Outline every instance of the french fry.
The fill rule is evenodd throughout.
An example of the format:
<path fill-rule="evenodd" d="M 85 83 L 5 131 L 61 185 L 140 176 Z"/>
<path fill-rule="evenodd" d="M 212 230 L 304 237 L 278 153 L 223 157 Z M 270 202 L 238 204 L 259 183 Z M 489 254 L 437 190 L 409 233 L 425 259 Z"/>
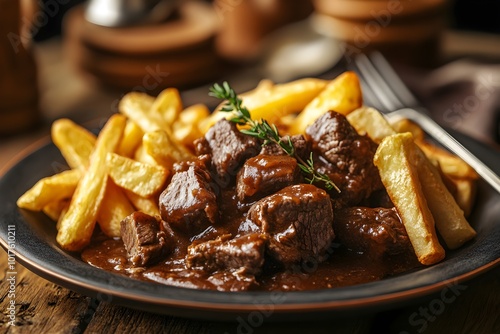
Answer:
<path fill-rule="evenodd" d="M 298 112 L 300 111 L 323 90 L 326 85 L 327 81 L 319 79 L 306 78 L 286 83 L 273 85 L 268 81 L 266 81 L 253 91 L 241 94 L 243 105 L 250 111 L 252 118 L 258 120 L 264 118 L 272 123 L 277 119 L 285 115 Z M 220 119 L 231 117 L 226 113 L 220 111 L 220 105 L 212 115 L 200 124 L 200 129 L 204 134 L 214 124 Z"/>
<path fill-rule="evenodd" d="M 67 198 L 67 199 L 60 200 L 58 201 L 54 201 L 49 203 L 43 207 L 42 212 L 55 222 L 57 222 L 60 218 L 61 214 L 64 214 L 65 210 L 69 207 L 70 199 L 71 198 Z"/>
<path fill-rule="evenodd" d="M 161 166 L 142 163 L 119 155 L 114 153 L 108 153 L 106 159 L 106 164 L 108 169 L 108 173 L 111 178 L 118 186 L 131 191 L 143 197 L 148 197 L 153 195 L 162 189 L 169 174 L 169 171 L 165 168 Z"/>
<path fill-rule="evenodd" d="M 425 140 L 425 134 L 423 130 L 415 123 L 410 120 L 406 119 L 401 119 L 397 121 L 390 124 L 396 132 L 401 133 L 408 132 L 412 133 L 413 137 L 416 142 L 423 141 Z"/>
<path fill-rule="evenodd" d="M 332 110 L 346 115 L 358 108 L 362 107 L 362 94 L 358 76 L 353 72 L 345 72 L 328 83 L 326 87 L 311 101 L 297 117 L 293 125 L 290 129 L 290 134 L 297 134 L 304 133 L 306 128 L 311 124 L 319 117 L 326 112 Z"/>
<path fill-rule="evenodd" d="M 133 157 L 134 153 L 141 143 L 144 134 L 140 127 L 136 123 L 129 119 L 126 125 L 123 137 L 117 150 L 117 153 L 123 156 L 128 157 Z"/>
<path fill-rule="evenodd" d="M 53 202 L 58 202 L 64 199 L 71 198 L 76 188 L 78 183 L 82 176 L 82 171 L 76 169 L 69 170 L 41 179 L 31 188 L 22 195 L 17 201 L 17 206 L 21 208 L 36 211 L 41 211 L 46 206 Z"/>
<path fill-rule="evenodd" d="M 174 162 L 190 159 L 194 156 L 185 150 L 179 150 L 179 145 L 177 145 L 165 131 L 155 131 L 146 133 L 143 138 L 143 143 L 146 153 L 150 155 L 161 165 L 171 169 Z"/>
<path fill-rule="evenodd" d="M 419 261 L 425 265 L 435 264 L 444 258 L 445 252 L 439 242 L 435 229 L 435 224 L 433 216 L 427 204 L 421 184 L 417 167 L 413 164 L 417 158 L 415 152 L 413 138 L 410 133 L 390 135 L 382 140 L 375 154 L 374 163 L 378 168 L 383 183 L 402 220 Z"/>
<path fill-rule="evenodd" d="M 414 162 L 417 167 L 418 176 L 421 182 L 422 188 L 427 201 L 428 206 L 431 211 L 435 221 L 437 230 L 447 245 L 449 249 L 455 249 L 461 246 L 466 242 L 475 237 L 476 233 L 466 220 L 462 211 L 451 194 L 447 189 L 440 177 L 439 172 L 434 165 L 430 162 L 422 151 L 414 144 Z"/>
<path fill-rule="evenodd" d="M 126 123 L 126 117 L 116 114 L 109 119 L 97 138 L 95 148 L 91 156 L 89 167 L 78 184 L 67 212 L 61 219 L 57 236 L 57 241 L 62 248 L 69 251 L 78 251 L 89 244 L 95 225 L 98 213 L 106 190 L 107 176 L 106 157 L 107 153 L 115 151 L 123 134 Z"/>
<path fill-rule="evenodd" d="M 112 181 L 108 180 L 104 197 L 103 198 L 101 206 L 97 216 L 97 221 L 103 233 L 109 237 L 121 237 L 120 226 L 121 220 L 135 211 L 134 208 L 122 190 Z"/>
<path fill-rule="evenodd" d="M 431 161 L 437 166 L 438 165 L 444 173 L 450 177 L 455 178 L 467 178 L 475 180 L 478 176 L 474 169 L 461 159 L 445 150 L 430 144 L 430 143 L 423 141 L 416 141 L 417 144 Z"/>
<path fill-rule="evenodd" d="M 68 119 L 59 119 L 54 122 L 51 128 L 51 134 L 52 140 L 57 147 L 58 147 L 70 168 L 86 168 L 89 163 L 89 158 L 94 148 L 96 137 L 92 133 Z"/>
<path fill-rule="evenodd" d="M 181 112 L 177 120 L 172 126 L 174 138 L 176 139 L 176 141 L 187 147 L 193 148 L 193 141 L 200 137 L 204 135 L 199 128 L 199 124 L 205 119 L 209 116 L 210 112 L 206 106 L 202 104 L 196 104 L 185 109 Z"/>
<path fill-rule="evenodd" d="M 377 144 L 381 142 L 384 138 L 388 136 L 397 133 L 391 126 L 380 112 L 375 109 L 368 107 L 361 107 L 350 113 L 346 117 L 349 122 L 356 130 L 360 135 L 367 135 Z"/>
<path fill-rule="evenodd" d="M 455 185 L 457 191 L 454 195 L 456 201 L 459 206 L 464 212 L 465 217 L 468 217 L 471 213 L 474 205 L 477 188 L 476 180 L 468 178 L 449 178 Z"/>
<path fill-rule="evenodd" d="M 159 216 L 160 212 L 158 206 L 158 202 L 156 198 L 150 198 L 142 197 L 130 191 L 124 190 L 125 194 L 134 207 L 138 210 L 153 216 Z"/>
<path fill-rule="evenodd" d="M 139 126 L 144 133 L 159 130 L 165 130 L 169 127 L 166 121 L 165 121 L 160 113 L 155 112 L 151 112 L 155 101 L 155 99 L 147 94 L 138 92 L 132 92 L 127 94 L 121 99 L 118 107 L 120 112 L 125 115 Z"/>
<path fill-rule="evenodd" d="M 183 108 L 182 103 L 179 92 L 176 88 L 167 88 L 162 91 L 157 97 L 151 107 L 151 113 L 157 113 L 162 116 L 167 125 L 171 126 L 179 116 Z"/>

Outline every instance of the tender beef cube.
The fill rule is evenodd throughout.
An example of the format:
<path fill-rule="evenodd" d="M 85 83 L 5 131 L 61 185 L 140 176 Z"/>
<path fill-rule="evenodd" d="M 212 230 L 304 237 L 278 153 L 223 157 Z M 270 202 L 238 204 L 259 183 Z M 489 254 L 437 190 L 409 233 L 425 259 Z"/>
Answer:
<path fill-rule="evenodd" d="M 205 154 L 203 155 L 199 155 L 192 159 L 179 161 L 180 162 L 175 162 L 172 169 L 174 173 L 180 172 L 187 171 L 191 166 L 201 168 L 207 171 L 210 166 L 210 159 L 211 159 L 209 154 Z"/>
<path fill-rule="evenodd" d="M 206 170 L 194 166 L 190 166 L 187 171 L 179 172 L 174 174 L 169 185 L 162 193 L 159 200 L 160 210 L 162 219 L 171 226 L 173 230 L 184 233 L 191 236 L 199 233 L 217 221 L 218 213 L 217 198 L 209 183 L 210 177 Z"/>
<path fill-rule="evenodd" d="M 209 129 L 204 138 L 199 139 L 195 143 L 196 155 L 205 154 L 211 154 L 212 160 L 212 168 L 216 176 L 215 180 L 219 186 L 225 187 L 229 186 L 236 176 L 239 169 L 246 160 L 258 154 L 260 150 L 260 143 L 256 138 L 243 134 L 237 129 L 236 124 L 225 119 L 221 119 L 214 126 Z"/>
<path fill-rule="evenodd" d="M 128 254 L 129 261 L 135 266 L 144 266 L 153 264 L 166 256 L 172 249 L 171 245 L 167 241 L 167 235 L 160 228 L 161 220 L 141 212 L 137 211 L 128 216 L 121 221 L 121 233 L 123 242 Z"/>
<path fill-rule="evenodd" d="M 377 168 L 373 165 L 373 159 L 377 146 L 368 136 L 360 136 L 347 120 L 344 115 L 333 111 L 329 111 L 323 115 L 310 126 L 306 130 L 307 138 L 313 141 L 313 150 L 318 153 L 323 158 L 325 163 L 318 163 L 318 171 L 329 176 L 341 190 L 340 194 L 336 194 L 341 200 L 345 206 L 351 206 L 359 203 L 370 196 L 372 192 L 383 188 Z"/>
<path fill-rule="evenodd" d="M 301 184 L 287 187 L 276 193 L 264 198 L 257 202 L 250 208 L 247 217 L 260 228 L 262 233 L 266 233 L 268 237 L 267 252 L 272 258 L 285 265 L 299 262 L 316 261 L 321 262 L 326 251 L 330 246 L 334 238 L 334 232 L 332 227 L 333 211 L 329 196 L 325 191 L 310 184 Z"/>
<path fill-rule="evenodd" d="M 304 160 L 310 159 L 309 158 L 311 150 L 311 142 L 306 140 L 303 135 L 295 135 L 291 137 L 285 136 L 280 139 L 285 142 L 291 141 L 295 149 L 295 153 Z M 271 155 L 287 155 L 279 145 L 275 143 L 270 143 L 266 145 L 263 145 L 260 154 Z"/>
<path fill-rule="evenodd" d="M 220 270 L 228 270 L 246 275 L 256 275 L 260 273 L 264 260 L 265 238 L 261 235 L 257 233 L 253 233 L 236 238 L 230 239 L 231 235 L 225 235 L 217 238 L 217 239 L 199 243 L 194 243 L 188 247 L 188 253 L 186 257 L 186 264 L 188 268 L 203 270 L 210 273 Z"/>
<path fill-rule="evenodd" d="M 247 160 L 237 175 L 236 188 L 238 199 L 243 202 L 247 202 L 260 199 L 265 196 L 273 193 L 287 186 L 299 183 L 301 179 L 301 172 L 298 166 L 296 159 L 286 155 L 260 155 Z"/>
<path fill-rule="evenodd" d="M 374 260 L 380 260 L 387 256 L 403 254 L 408 253 L 412 251 L 412 247 L 405 229 L 395 208 L 381 208 L 351 207 L 337 210 L 333 224 L 338 241 L 350 249 L 357 252 L 366 254 Z"/>

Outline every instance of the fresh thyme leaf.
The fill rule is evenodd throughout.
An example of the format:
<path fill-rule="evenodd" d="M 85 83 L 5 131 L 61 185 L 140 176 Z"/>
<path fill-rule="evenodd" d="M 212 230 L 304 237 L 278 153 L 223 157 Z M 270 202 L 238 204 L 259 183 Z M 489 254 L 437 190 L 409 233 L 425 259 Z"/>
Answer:
<path fill-rule="evenodd" d="M 210 88 L 209 95 L 219 99 L 226 100 L 225 104 L 221 107 L 221 112 L 232 112 L 233 116 L 230 121 L 237 124 L 250 126 L 246 129 L 240 129 L 241 133 L 261 139 L 264 145 L 271 143 L 277 144 L 286 154 L 295 158 L 301 171 L 306 175 L 305 180 L 310 183 L 315 183 L 322 182 L 327 190 L 335 189 L 340 194 L 340 190 L 335 184 L 328 175 L 315 171 L 313 155 L 312 151 L 309 158 L 306 163 L 300 157 L 295 154 L 295 148 L 289 136 L 288 141 L 283 141 L 275 124 L 270 125 L 266 120 L 262 119 L 259 122 L 252 119 L 249 110 L 242 106 L 242 100 L 231 87 L 228 82 L 224 81 L 222 85 L 216 83 Z"/>

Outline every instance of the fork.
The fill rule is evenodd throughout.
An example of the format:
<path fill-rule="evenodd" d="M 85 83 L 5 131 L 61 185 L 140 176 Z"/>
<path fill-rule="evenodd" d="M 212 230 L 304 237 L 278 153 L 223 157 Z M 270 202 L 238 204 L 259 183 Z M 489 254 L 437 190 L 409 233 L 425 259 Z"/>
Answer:
<path fill-rule="evenodd" d="M 410 119 L 416 123 L 431 137 L 447 149 L 455 154 L 467 163 L 490 185 L 500 194 L 500 178 L 488 167 L 432 119 L 427 111 L 419 105 L 418 101 L 405 85 L 394 70 L 380 52 L 374 52 L 368 55 L 361 54 L 356 57 L 354 61 L 354 69 L 360 77 L 361 84 L 363 88 L 363 94 L 366 100 L 371 102 L 372 106 L 381 111 L 389 121 L 395 121 L 404 118 Z"/>

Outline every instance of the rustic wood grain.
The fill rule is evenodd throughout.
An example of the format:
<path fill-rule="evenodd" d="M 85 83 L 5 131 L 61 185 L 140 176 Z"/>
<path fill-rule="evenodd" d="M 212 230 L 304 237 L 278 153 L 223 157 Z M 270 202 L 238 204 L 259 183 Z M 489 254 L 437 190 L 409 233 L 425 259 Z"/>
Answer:
<path fill-rule="evenodd" d="M 61 287 L 35 275 L 18 263 L 16 263 L 16 289 L 15 293 L 16 311 L 16 319 L 15 326 L 8 326 L 9 319 L 6 308 L 10 300 L 7 296 L 7 284 L 6 280 L 7 268 L 7 255 L 3 248 L 0 252 L 0 264 L 1 282 L 2 288 L 0 298 L 2 308 L 0 318 L 0 328 L 2 333 L 78 333 L 78 329 L 82 322 L 89 313 L 91 305 L 91 299 L 83 296 Z"/>

